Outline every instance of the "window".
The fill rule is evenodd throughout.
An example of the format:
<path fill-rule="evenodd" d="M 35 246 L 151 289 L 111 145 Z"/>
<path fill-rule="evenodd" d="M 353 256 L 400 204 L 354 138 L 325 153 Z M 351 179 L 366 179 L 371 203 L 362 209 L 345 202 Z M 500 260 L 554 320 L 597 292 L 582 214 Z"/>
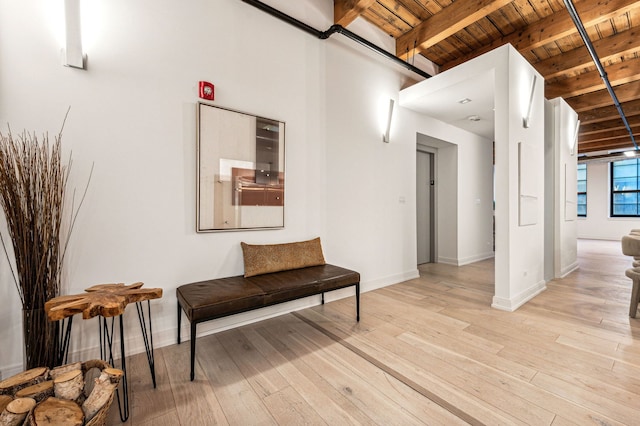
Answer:
<path fill-rule="evenodd" d="M 639 201 L 639 173 L 640 165 L 637 158 L 627 160 L 617 161 L 611 163 L 611 216 L 640 216 Z"/>
<path fill-rule="evenodd" d="M 577 164 L 577 213 L 578 217 L 587 217 L 587 168 L 586 164 Z"/>

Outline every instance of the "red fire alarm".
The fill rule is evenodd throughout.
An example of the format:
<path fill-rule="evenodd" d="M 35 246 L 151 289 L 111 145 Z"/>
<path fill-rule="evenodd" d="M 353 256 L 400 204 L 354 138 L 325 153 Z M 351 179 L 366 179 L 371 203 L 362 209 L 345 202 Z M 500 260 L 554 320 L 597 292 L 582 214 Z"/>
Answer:
<path fill-rule="evenodd" d="M 210 100 L 213 101 L 214 99 L 214 85 L 211 83 L 204 81 L 200 81 L 199 84 L 199 97 L 206 100 Z"/>

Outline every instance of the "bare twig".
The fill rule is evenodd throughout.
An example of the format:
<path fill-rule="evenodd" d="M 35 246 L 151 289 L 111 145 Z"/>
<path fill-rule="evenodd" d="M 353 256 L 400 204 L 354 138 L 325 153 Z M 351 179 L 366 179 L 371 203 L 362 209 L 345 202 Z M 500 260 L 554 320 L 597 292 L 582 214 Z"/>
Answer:
<path fill-rule="evenodd" d="M 0 234 L 0 240 L 9 263 L 25 314 L 34 320 L 40 320 L 40 313 L 32 310 L 43 310 L 45 302 L 59 294 L 61 271 L 70 236 L 88 189 L 90 177 L 79 205 L 75 209 L 73 199 L 69 216 L 69 227 L 66 232 L 62 231 L 65 215 L 65 192 L 70 172 L 71 156 L 66 166 L 61 160 L 62 150 L 61 144 L 62 133 L 69 113 L 68 109 L 59 132 L 50 146 L 49 137 L 46 133 L 39 138 L 36 134 L 24 131 L 16 136 L 8 125 L 8 134 L 0 134 L 0 202 L 6 217 L 7 231 L 11 241 L 15 260 L 15 271 L 11 263 L 5 238 Z M 36 348 L 43 338 L 57 340 L 55 333 L 33 333 L 32 341 L 28 341 L 25 331 L 25 344 L 27 351 L 27 366 L 29 367 L 29 348 Z M 53 366 L 51 360 L 35 361 L 35 365 L 46 365 Z M 47 320 L 45 315 L 43 328 L 47 328 Z M 49 349 L 57 347 L 55 341 Z M 55 356 L 57 351 L 47 350 Z M 35 354 L 47 356 L 52 354 Z"/>

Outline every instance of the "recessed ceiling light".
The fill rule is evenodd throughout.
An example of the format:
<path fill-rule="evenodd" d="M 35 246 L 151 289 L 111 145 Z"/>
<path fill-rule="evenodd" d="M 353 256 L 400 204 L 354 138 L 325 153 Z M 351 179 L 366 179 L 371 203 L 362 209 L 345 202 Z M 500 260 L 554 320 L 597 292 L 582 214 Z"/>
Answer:
<path fill-rule="evenodd" d="M 636 155 L 636 151 L 632 151 L 634 150 L 630 151 L 624 151 L 624 155 L 627 157 L 635 157 Z"/>
<path fill-rule="evenodd" d="M 463 104 L 465 104 L 471 102 L 471 99 L 467 98 L 466 98 L 459 100 L 458 103 Z"/>
<path fill-rule="evenodd" d="M 467 118 L 469 121 L 473 121 L 476 122 L 481 120 L 481 118 L 477 115 L 470 115 L 472 116 L 468 116 Z"/>

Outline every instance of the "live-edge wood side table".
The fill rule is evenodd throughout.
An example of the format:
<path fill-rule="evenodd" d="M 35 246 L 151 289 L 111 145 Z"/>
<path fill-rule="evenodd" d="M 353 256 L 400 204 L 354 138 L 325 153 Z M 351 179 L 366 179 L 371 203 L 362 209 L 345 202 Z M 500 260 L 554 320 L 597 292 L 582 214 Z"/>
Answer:
<path fill-rule="evenodd" d="M 124 373 L 121 381 L 122 387 L 122 398 L 116 389 L 120 417 L 123 423 L 129 418 L 129 400 L 124 331 L 122 316 L 127 305 L 132 303 L 136 304 L 137 311 L 154 388 L 156 387 L 150 300 L 162 297 L 162 288 L 142 289 L 143 283 L 138 282 L 128 285 L 122 283 L 114 284 L 103 284 L 92 286 L 80 294 L 60 296 L 47 301 L 45 305 L 45 310 L 50 321 L 62 321 L 60 329 L 60 350 L 58 356 L 58 363 L 63 364 L 67 362 L 73 315 L 81 312 L 83 319 L 89 319 L 97 316 L 99 321 L 100 357 L 114 368 L 114 329 L 115 319 L 118 318 L 120 343 L 120 368 Z M 145 319 L 144 301 L 147 301 L 147 313 Z"/>

